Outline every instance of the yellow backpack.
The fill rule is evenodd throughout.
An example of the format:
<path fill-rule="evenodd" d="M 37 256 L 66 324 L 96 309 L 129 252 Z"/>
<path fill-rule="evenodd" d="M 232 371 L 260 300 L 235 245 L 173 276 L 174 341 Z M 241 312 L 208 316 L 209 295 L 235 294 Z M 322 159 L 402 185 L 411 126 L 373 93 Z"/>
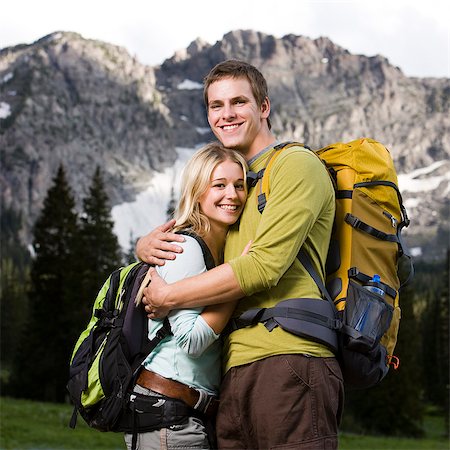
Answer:
<path fill-rule="evenodd" d="M 295 334 L 309 337 L 327 345 L 337 353 L 347 386 L 357 388 L 363 388 L 375 385 L 387 374 L 389 365 L 398 366 L 399 360 L 393 354 L 397 339 L 400 319 L 399 291 L 401 284 L 398 273 L 399 257 L 403 256 L 411 257 L 401 237 L 401 230 L 410 224 L 398 186 L 397 176 L 390 153 L 381 143 L 369 138 L 363 138 L 347 143 L 335 143 L 314 152 L 325 165 L 335 184 L 336 212 L 326 268 L 327 277 L 325 286 L 305 251 L 300 249 L 298 257 L 320 288 L 323 296 L 334 307 L 326 309 L 324 303 L 305 299 L 284 300 L 275 307 L 262 312 L 256 309 L 245 313 L 238 319 L 240 327 L 264 322 L 269 330 L 277 325 Z M 258 209 L 262 214 L 270 191 L 270 170 L 282 150 L 294 146 L 309 148 L 296 142 L 287 142 L 275 146 L 265 168 L 253 177 L 253 184 L 258 190 Z M 313 336 L 304 330 L 314 328 Z M 411 272 L 406 284 L 414 273 L 411 260 Z"/>

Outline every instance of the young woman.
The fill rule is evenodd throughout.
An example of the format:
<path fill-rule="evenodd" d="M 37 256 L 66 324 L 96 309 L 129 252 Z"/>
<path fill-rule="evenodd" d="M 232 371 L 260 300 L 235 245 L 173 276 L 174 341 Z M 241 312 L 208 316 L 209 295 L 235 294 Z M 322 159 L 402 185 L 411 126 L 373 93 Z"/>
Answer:
<path fill-rule="evenodd" d="M 173 335 L 166 337 L 147 358 L 134 390 L 137 393 L 155 397 L 162 401 L 181 400 L 192 408 L 192 413 L 179 423 L 166 426 L 158 430 L 137 434 L 137 448 L 141 450 L 186 448 L 209 449 L 210 445 L 204 418 L 212 411 L 213 397 L 217 395 L 221 377 L 221 346 L 218 338 L 236 305 L 228 303 L 210 307 L 202 312 L 202 308 L 173 310 L 168 317 Z M 169 283 L 207 271 L 203 252 L 210 253 L 216 265 L 223 263 L 223 250 L 229 226 L 235 223 L 243 209 L 247 196 L 246 181 L 246 162 L 240 154 L 224 147 L 219 142 L 207 145 L 195 153 L 184 169 L 179 204 L 175 214 L 176 223 L 174 231 L 187 231 L 200 237 L 207 246 L 202 250 L 199 240 L 186 234 L 182 253 L 175 259 L 157 268 L 158 274 Z M 164 322 L 160 320 L 149 320 L 149 338 L 153 338 Z M 128 449 L 132 448 L 133 434 L 126 434 L 125 439 Z"/>

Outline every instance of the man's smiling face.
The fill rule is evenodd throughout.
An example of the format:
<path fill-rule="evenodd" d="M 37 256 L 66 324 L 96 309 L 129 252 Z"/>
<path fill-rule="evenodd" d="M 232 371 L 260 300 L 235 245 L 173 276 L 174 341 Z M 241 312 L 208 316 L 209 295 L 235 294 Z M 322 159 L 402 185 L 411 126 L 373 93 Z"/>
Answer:
<path fill-rule="evenodd" d="M 250 82 L 245 78 L 235 78 L 227 77 L 214 82 L 208 87 L 208 120 L 211 128 L 216 137 L 220 140 L 225 147 L 233 148 L 241 152 L 247 160 L 261 149 L 258 139 L 262 129 L 263 120 L 269 116 L 270 108 L 267 100 L 259 107 L 252 92 Z"/>

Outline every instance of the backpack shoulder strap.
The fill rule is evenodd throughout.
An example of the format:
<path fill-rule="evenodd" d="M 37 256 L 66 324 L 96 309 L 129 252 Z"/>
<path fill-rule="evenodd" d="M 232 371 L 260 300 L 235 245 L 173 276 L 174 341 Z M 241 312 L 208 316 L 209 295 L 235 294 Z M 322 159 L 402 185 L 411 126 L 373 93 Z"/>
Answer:
<path fill-rule="evenodd" d="M 277 145 L 270 156 L 266 167 L 260 180 L 260 193 L 258 196 L 258 209 L 261 214 L 264 209 L 269 191 L 269 174 L 274 162 L 281 152 L 281 150 L 295 146 L 299 146 L 307 149 L 316 154 L 317 157 L 324 163 L 322 159 L 309 147 L 302 143 L 293 141 L 289 141 Z M 309 256 L 302 247 L 297 254 L 297 258 L 308 272 L 315 282 L 324 298 L 334 306 L 334 303 L 319 275 L 313 265 Z"/>
<path fill-rule="evenodd" d="M 117 316 L 117 312 L 121 311 L 123 304 L 120 302 L 122 298 L 121 292 L 133 279 L 134 275 L 138 270 L 141 264 L 139 262 L 125 267 L 121 267 L 112 272 L 109 278 L 109 286 L 103 303 L 100 308 L 97 309 L 93 312 L 96 318 L 102 320 L 106 320 L 111 319 Z"/>
<path fill-rule="evenodd" d="M 101 309 L 104 311 L 114 311 L 115 307 L 116 298 L 118 289 L 119 289 L 120 279 L 122 268 L 119 268 L 112 272 L 109 279 L 110 283 Z M 98 309 L 95 315 L 99 314 Z"/>
<path fill-rule="evenodd" d="M 141 348 L 141 352 L 142 357 L 139 361 L 138 368 L 139 368 L 144 360 L 162 340 L 167 336 L 172 335 L 171 327 L 169 321 L 167 317 L 165 317 L 163 322 L 163 326 L 158 330 L 154 338 L 150 340 L 147 340 L 145 344 Z"/>
<path fill-rule="evenodd" d="M 314 267 L 314 266 L 310 257 L 307 253 L 302 247 L 299 251 L 297 255 L 298 259 L 307 271 L 316 284 L 320 291 L 323 297 L 330 303 L 334 306 L 334 303 L 331 297 L 320 276 Z"/>
<path fill-rule="evenodd" d="M 287 141 L 274 146 L 272 151 L 269 156 L 267 164 L 265 168 L 258 172 L 259 183 L 258 184 L 259 188 L 259 192 L 257 197 L 258 205 L 258 211 L 262 213 L 266 205 L 267 200 L 269 192 L 269 178 L 270 172 L 277 157 L 281 154 L 281 150 L 296 146 L 302 147 L 311 150 L 309 147 L 302 143 L 297 142 L 293 141 Z"/>
<path fill-rule="evenodd" d="M 177 232 L 177 234 L 181 234 L 189 236 L 195 239 L 199 244 L 202 250 L 203 255 L 205 263 L 207 270 L 210 270 L 216 266 L 214 259 L 210 250 L 203 239 L 198 235 L 191 230 L 185 229 L 187 230 L 182 230 Z"/>

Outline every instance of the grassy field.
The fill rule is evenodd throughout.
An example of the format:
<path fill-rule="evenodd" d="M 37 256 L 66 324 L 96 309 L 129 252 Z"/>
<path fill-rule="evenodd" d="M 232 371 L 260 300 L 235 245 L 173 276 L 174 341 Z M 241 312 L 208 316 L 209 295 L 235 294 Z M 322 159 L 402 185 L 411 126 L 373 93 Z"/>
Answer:
<path fill-rule="evenodd" d="M 106 450 L 125 449 L 122 435 L 115 433 L 102 433 L 87 427 L 80 417 L 75 431 L 67 427 L 72 413 L 72 407 L 68 405 L 34 402 L 0 397 L 0 450 L 35 450 L 39 449 L 54 450 L 70 449 L 75 450 Z M 426 424 L 427 437 L 421 440 L 354 435 L 343 433 L 340 439 L 340 450 L 435 450 L 449 450 L 449 441 L 443 437 L 444 428 L 443 419 L 436 417 L 429 417 Z"/>

